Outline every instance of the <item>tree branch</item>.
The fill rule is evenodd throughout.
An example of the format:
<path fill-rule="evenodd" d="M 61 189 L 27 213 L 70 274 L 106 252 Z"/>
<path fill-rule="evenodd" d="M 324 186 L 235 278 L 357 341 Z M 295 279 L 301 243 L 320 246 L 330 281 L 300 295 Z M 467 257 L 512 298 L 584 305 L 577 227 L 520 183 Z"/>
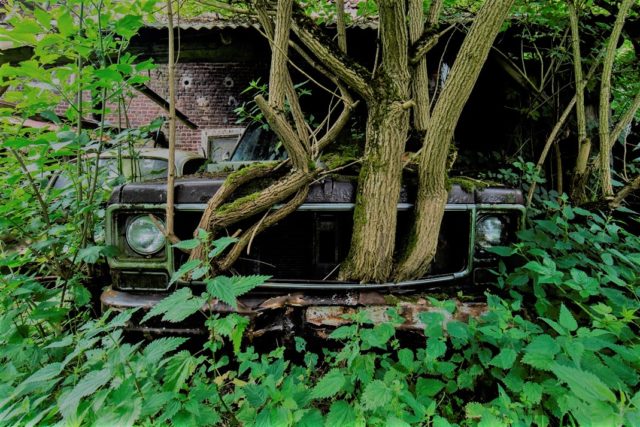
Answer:
<path fill-rule="evenodd" d="M 636 178 L 630 182 L 623 187 L 614 197 L 611 201 L 609 205 L 612 208 L 616 208 L 620 206 L 624 199 L 634 192 L 640 189 L 640 174 Z"/>
<path fill-rule="evenodd" d="M 307 48 L 318 58 L 341 80 L 365 99 L 371 99 L 373 96 L 373 90 L 369 83 L 371 79 L 371 75 L 365 68 L 354 62 L 344 54 L 337 49 L 331 39 L 326 36 L 314 23 L 299 10 L 294 13 L 294 20 L 292 24 L 292 29 Z"/>
<path fill-rule="evenodd" d="M 640 107 L 640 92 L 636 94 L 636 95 L 631 105 L 620 119 L 612 131 L 609 137 L 609 149 L 612 149 L 615 142 L 620 136 L 624 129 L 626 127 L 631 123 Z"/>
<path fill-rule="evenodd" d="M 300 140 L 308 144 L 309 138 L 309 134 L 302 110 L 299 101 L 289 70 L 285 67 L 283 71 L 283 76 L 286 93 L 286 98 L 288 99 L 292 117 L 294 121 L 297 134 Z M 257 13 L 258 19 L 265 32 L 265 35 L 269 42 L 272 50 L 278 49 L 284 52 L 285 46 L 276 45 L 274 37 L 274 30 L 272 21 L 261 1 L 257 8 Z M 285 15 L 279 19 L 287 19 Z M 288 17 L 289 21 L 286 22 L 289 26 L 290 17 Z"/>
<path fill-rule="evenodd" d="M 440 32 L 436 32 L 432 27 L 428 28 L 413 45 L 410 50 L 411 51 L 409 61 L 411 65 L 417 64 L 432 48 L 436 46 L 440 38 L 454 28 L 456 24 L 452 24 Z"/>
<path fill-rule="evenodd" d="M 236 223 L 240 220 L 247 218 L 262 212 L 276 204 L 286 199 L 292 195 L 305 185 L 307 185 L 314 180 L 319 170 L 310 172 L 294 171 L 284 178 L 263 190 L 254 197 L 248 198 L 245 200 L 239 199 L 235 202 L 228 205 L 223 205 L 211 220 L 211 222 L 206 229 L 214 229 L 220 227 L 226 227 Z"/>
<path fill-rule="evenodd" d="M 176 114 L 175 105 L 176 101 L 175 88 L 175 58 L 174 35 L 172 0 L 167 0 L 168 36 L 168 61 L 167 65 L 168 71 L 169 101 L 169 150 L 167 176 L 167 197 L 165 217 L 166 225 L 166 238 L 170 240 L 174 237 L 174 209 L 175 187 L 175 159 L 176 137 Z"/>
<path fill-rule="evenodd" d="M 294 168 L 303 171 L 308 171 L 308 152 L 282 113 L 274 108 L 260 95 L 253 98 L 264 115 L 271 128 L 281 140 L 287 151 L 292 162 Z"/>
<path fill-rule="evenodd" d="M 293 0 L 279 0 L 276 15 L 276 24 L 273 32 L 272 53 L 269 88 L 269 102 L 270 106 L 279 111 L 284 111 L 285 106 L 286 88 L 286 79 L 284 76 L 288 74 L 287 66 L 288 54 L 287 56 L 290 27 L 290 23 L 292 18 L 292 10 Z"/>
<path fill-rule="evenodd" d="M 344 0 L 336 0 L 335 4 L 336 6 L 336 24 L 337 32 L 338 46 L 341 51 L 346 54 L 347 52 L 347 47 L 346 28 L 344 14 Z"/>
<path fill-rule="evenodd" d="M 416 63 L 416 67 L 413 71 L 411 85 L 411 95 L 414 101 L 413 124 L 416 130 L 424 132 L 427 128 L 430 115 L 430 106 L 427 65 L 425 56 L 422 56 L 420 60 Z M 408 7 L 408 18 L 409 38 L 411 43 L 416 43 L 424 29 L 423 0 L 409 0 Z M 442 0 L 432 2 L 431 9 L 438 7 L 437 3 L 442 3 Z"/>
<path fill-rule="evenodd" d="M 574 96 L 563 112 L 561 116 L 550 133 L 536 165 L 536 170 L 539 174 L 545 162 L 549 151 L 556 139 L 558 134 L 564 125 L 576 103 L 577 97 Z M 532 200 L 536 187 L 536 183 L 532 182 L 527 194 L 526 203 L 527 208 L 531 205 Z"/>
<path fill-rule="evenodd" d="M 353 102 L 353 101 L 347 91 L 341 88 L 342 98 L 348 97 L 348 101 L 343 103 L 345 104 L 341 113 L 334 123 L 329 129 L 316 143 L 312 151 L 315 153 L 320 153 L 328 145 L 334 141 L 348 122 L 352 111 L 356 106 L 358 102 Z"/>
<path fill-rule="evenodd" d="M 273 212 L 268 212 L 262 220 L 252 226 L 242 234 L 226 256 L 218 264 L 219 271 L 226 271 L 232 266 L 244 250 L 254 238 L 256 234 L 266 229 L 280 221 L 293 212 L 305 201 L 309 191 L 309 187 L 305 186 L 297 192 L 293 198 L 283 206 Z"/>

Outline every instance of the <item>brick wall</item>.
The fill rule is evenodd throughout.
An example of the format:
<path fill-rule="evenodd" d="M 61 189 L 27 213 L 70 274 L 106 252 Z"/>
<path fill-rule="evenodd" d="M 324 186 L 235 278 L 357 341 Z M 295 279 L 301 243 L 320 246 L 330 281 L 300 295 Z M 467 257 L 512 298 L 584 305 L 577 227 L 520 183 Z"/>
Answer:
<path fill-rule="evenodd" d="M 218 130 L 237 128 L 242 125 L 236 124 L 237 115 L 232 111 L 237 107 L 251 98 L 251 94 L 240 94 L 248 86 L 250 81 L 260 77 L 264 82 L 268 71 L 268 63 L 188 63 L 176 65 L 176 107 L 199 127 L 196 131 L 177 121 L 177 147 L 186 150 L 202 152 L 202 139 Z M 130 125 L 134 127 L 147 124 L 160 115 L 165 117 L 169 114 L 143 95 L 136 93 L 127 103 L 127 109 Z M 150 79 L 147 85 L 162 97 L 168 100 L 167 65 L 159 64 L 156 69 L 150 72 Z M 107 118 L 111 121 L 117 123 L 117 115 L 113 111 Z M 169 135 L 165 125 L 164 132 Z"/>

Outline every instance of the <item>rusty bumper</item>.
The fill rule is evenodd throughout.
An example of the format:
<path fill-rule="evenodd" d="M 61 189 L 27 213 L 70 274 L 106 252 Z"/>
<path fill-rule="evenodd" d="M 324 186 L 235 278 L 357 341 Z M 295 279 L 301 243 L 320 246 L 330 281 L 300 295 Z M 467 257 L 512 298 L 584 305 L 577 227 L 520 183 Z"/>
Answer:
<path fill-rule="evenodd" d="M 468 302 L 455 299 L 456 309 L 453 314 L 431 303 L 425 295 L 415 294 L 408 296 L 388 294 L 372 291 L 326 295 L 309 295 L 301 292 L 275 296 L 251 296 L 239 298 L 237 310 L 217 300 L 211 301 L 202 307 L 203 312 L 218 313 L 236 313 L 248 316 L 252 319 L 252 324 L 260 323 L 261 318 L 277 319 L 281 322 L 291 323 L 290 319 L 269 315 L 280 310 L 287 317 L 299 319 L 307 326 L 325 328 L 333 328 L 351 323 L 347 315 L 366 308 L 372 322 L 377 324 L 389 321 L 388 309 L 393 308 L 405 320 L 397 329 L 413 331 L 423 331 L 425 326 L 420 319 L 419 313 L 430 312 L 442 313 L 445 322 L 455 320 L 467 322 L 470 317 L 478 317 L 487 311 L 487 304 L 483 302 Z M 109 309 L 117 311 L 134 308 L 139 308 L 146 311 L 162 300 L 167 294 L 137 294 L 108 289 L 101 294 L 102 311 Z M 146 332 L 172 333 L 177 332 L 192 334 L 204 332 L 203 325 L 185 327 L 156 327 L 137 325 L 131 325 L 130 329 Z M 279 326 L 267 326 L 261 325 L 260 330 L 281 330 Z M 294 311 L 302 315 L 291 315 Z"/>

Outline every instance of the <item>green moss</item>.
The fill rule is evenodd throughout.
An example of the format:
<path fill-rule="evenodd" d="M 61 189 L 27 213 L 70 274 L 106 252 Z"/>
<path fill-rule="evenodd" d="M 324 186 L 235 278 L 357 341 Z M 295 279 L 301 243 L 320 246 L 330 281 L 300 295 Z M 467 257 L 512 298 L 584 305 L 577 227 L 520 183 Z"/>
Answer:
<path fill-rule="evenodd" d="M 328 170 L 330 170 L 338 168 L 353 162 L 358 159 L 357 158 L 349 156 L 342 155 L 341 153 L 329 153 L 322 156 L 321 160 L 325 165 Z"/>
<path fill-rule="evenodd" d="M 476 179 L 472 178 L 459 176 L 460 177 L 450 177 L 448 180 L 448 189 L 455 185 L 459 185 L 465 192 L 470 193 L 474 192 L 476 190 L 480 190 L 485 188 L 491 185 L 491 183 Z"/>
<path fill-rule="evenodd" d="M 240 207 L 244 204 L 256 200 L 259 196 L 261 192 L 255 192 L 239 198 L 229 203 L 224 204 L 215 211 L 219 214 L 223 214 L 232 210 L 238 209 Z"/>
<path fill-rule="evenodd" d="M 267 169 L 273 167 L 273 162 L 261 162 L 257 163 L 241 167 L 241 168 L 231 173 L 226 179 L 231 183 L 249 174 L 253 173 L 257 170 Z"/>

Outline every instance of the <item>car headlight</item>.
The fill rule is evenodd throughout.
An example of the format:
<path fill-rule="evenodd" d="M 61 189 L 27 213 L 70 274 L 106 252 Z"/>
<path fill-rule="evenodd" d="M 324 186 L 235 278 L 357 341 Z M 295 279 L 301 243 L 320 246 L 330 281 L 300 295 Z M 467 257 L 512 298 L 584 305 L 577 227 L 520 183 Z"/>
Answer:
<path fill-rule="evenodd" d="M 130 222 L 126 230 L 126 240 L 131 249 L 142 255 L 150 255 L 158 252 L 165 246 L 165 237 L 158 227 L 154 223 L 152 219 L 147 215 L 141 215 Z"/>
<path fill-rule="evenodd" d="M 487 216 L 478 221 L 476 229 L 476 236 L 477 244 L 483 248 L 488 248 L 488 247 L 501 244 L 503 240 L 503 235 L 505 227 L 503 220 L 495 216 Z"/>

